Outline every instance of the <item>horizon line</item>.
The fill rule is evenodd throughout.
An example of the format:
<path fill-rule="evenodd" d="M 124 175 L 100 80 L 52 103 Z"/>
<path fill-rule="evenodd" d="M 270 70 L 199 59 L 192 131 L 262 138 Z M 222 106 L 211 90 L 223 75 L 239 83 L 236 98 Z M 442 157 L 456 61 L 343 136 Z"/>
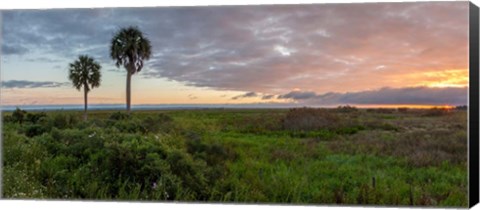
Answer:
<path fill-rule="evenodd" d="M 132 104 L 132 108 L 138 108 L 143 109 L 141 107 L 171 109 L 180 108 L 243 108 L 241 107 L 250 108 L 291 108 L 302 107 L 325 108 L 335 108 L 344 106 L 348 106 L 362 109 L 375 108 L 409 108 L 418 109 L 441 108 L 452 108 L 460 106 L 469 106 L 466 104 L 459 105 L 441 104 L 346 104 L 324 105 L 301 104 L 291 103 L 274 103 L 225 103 L 183 104 L 178 103 L 164 104 Z M 0 105 L 0 110 L 5 111 L 20 108 L 29 108 L 37 110 L 41 110 L 42 107 L 52 110 L 61 110 L 65 108 L 77 110 L 83 110 L 85 104 L 39 104 L 5 105 Z M 120 103 L 99 103 L 95 104 L 87 104 L 87 108 L 98 109 L 106 109 L 108 108 L 117 110 L 126 107 L 126 104 Z"/>

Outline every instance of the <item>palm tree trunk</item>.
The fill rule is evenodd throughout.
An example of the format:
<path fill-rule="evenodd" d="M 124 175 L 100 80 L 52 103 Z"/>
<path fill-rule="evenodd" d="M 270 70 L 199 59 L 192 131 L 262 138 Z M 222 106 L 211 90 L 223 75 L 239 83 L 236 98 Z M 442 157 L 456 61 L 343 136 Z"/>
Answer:
<path fill-rule="evenodd" d="M 84 121 L 87 121 L 87 107 L 88 101 L 87 92 L 88 94 L 86 84 L 84 84 Z"/>
<path fill-rule="evenodd" d="M 127 113 L 130 114 L 131 100 L 131 75 L 132 77 L 131 71 L 129 68 L 127 71 L 127 79 L 126 83 L 127 81 L 126 88 L 126 97 L 127 109 Z"/>

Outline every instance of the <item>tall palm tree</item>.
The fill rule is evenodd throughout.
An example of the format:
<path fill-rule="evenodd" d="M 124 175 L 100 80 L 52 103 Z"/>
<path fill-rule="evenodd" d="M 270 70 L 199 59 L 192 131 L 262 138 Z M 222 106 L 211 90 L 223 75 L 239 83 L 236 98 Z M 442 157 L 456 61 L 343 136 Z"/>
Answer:
<path fill-rule="evenodd" d="M 95 87 L 99 87 L 101 80 L 101 74 L 100 70 L 101 68 L 100 64 L 90 57 L 86 55 L 81 55 L 77 60 L 69 64 L 69 78 L 72 82 L 75 88 L 80 91 L 83 86 L 84 94 L 84 120 L 87 120 L 87 102 L 88 104 L 87 96 L 88 92 Z"/>
<path fill-rule="evenodd" d="M 134 26 L 129 27 L 120 29 L 114 36 L 111 41 L 110 55 L 112 59 L 116 61 L 117 68 L 123 65 L 127 71 L 126 94 L 127 112 L 130 113 L 131 101 L 131 76 L 138 72 L 140 72 L 144 65 L 144 61 L 149 59 L 151 55 L 151 47 L 150 42 L 142 33 L 138 28 Z"/>

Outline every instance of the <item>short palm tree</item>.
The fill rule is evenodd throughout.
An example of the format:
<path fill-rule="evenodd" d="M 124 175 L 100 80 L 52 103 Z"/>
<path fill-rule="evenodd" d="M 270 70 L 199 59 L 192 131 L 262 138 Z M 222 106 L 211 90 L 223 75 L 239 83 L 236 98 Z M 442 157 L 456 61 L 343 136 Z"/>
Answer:
<path fill-rule="evenodd" d="M 151 55 L 151 47 L 150 42 L 137 27 L 131 26 L 132 27 L 123 28 L 118 31 L 114 36 L 111 41 L 110 55 L 112 59 L 116 61 L 117 68 L 123 65 L 127 72 L 126 90 L 126 94 L 127 112 L 130 113 L 131 101 L 131 76 L 138 72 L 140 72 L 144 65 L 144 61 L 149 59 Z"/>
<path fill-rule="evenodd" d="M 96 87 L 99 87 L 101 80 L 101 74 L 100 70 L 101 68 L 100 64 L 90 57 L 86 55 L 81 55 L 77 60 L 69 64 L 69 78 L 72 82 L 74 87 L 80 91 L 83 87 L 84 93 L 84 120 L 87 120 L 87 103 L 88 105 L 87 95 L 90 90 Z"/>

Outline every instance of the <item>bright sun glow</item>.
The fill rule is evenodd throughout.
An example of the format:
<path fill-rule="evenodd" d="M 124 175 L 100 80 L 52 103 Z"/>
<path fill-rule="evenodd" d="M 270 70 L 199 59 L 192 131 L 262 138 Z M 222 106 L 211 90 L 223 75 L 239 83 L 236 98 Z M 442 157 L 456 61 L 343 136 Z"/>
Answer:
<path fill-rule="evenodd" d="M 458 69 L 460 70 L 454 69 L 456 70 L 448 70 L 432 72 L 428 72 L 420 74 L 420 76 L 425 81 L 421 83 L 422 86 L 433 87 L 438 87 L 442 88 L 447 87 L 463 87 L 468 86 L 469 78 L 468 70 L 466 69 Z"/>

